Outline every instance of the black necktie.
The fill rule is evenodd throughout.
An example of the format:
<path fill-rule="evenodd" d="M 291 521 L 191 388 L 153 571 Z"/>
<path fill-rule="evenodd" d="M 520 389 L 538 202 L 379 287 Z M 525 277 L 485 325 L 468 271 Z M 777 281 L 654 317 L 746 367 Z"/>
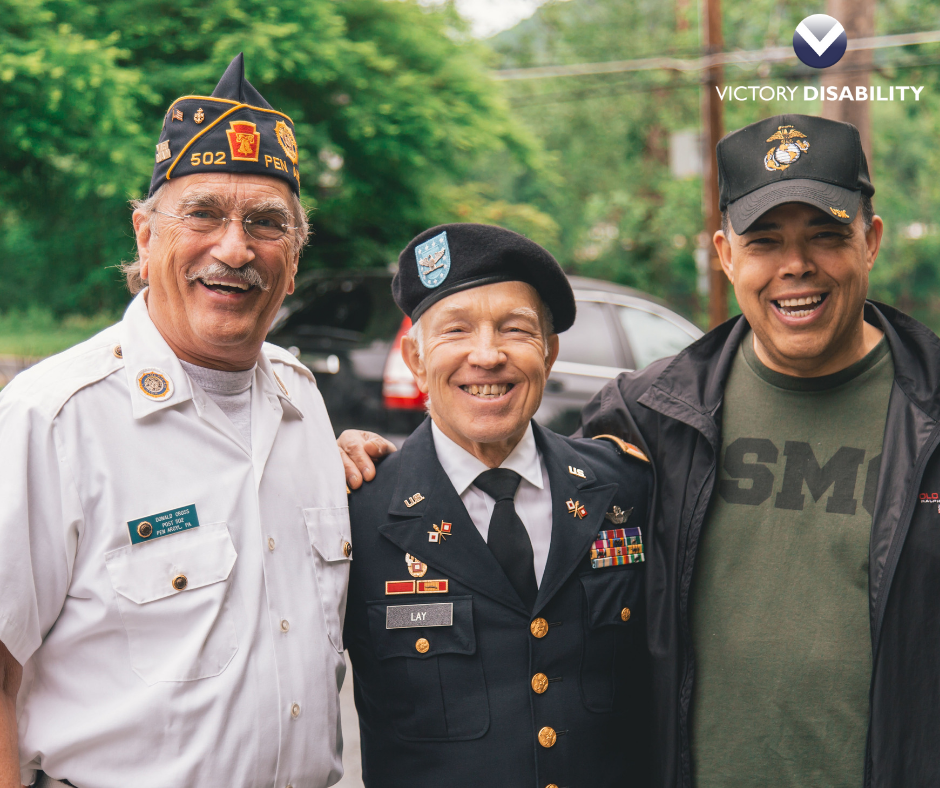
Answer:
<path fill-rule="evenodd" d="M 473 484 L 496 501 L 489 525 L 487 544 L 525 605 L 531 611 L 534 606 L 538 590 L 534 569 L 534 557 L 530 539 L 524 525 L 516 513 L 513 500 L 521 478 L 516 472 L 506 469 L 492 469 L 479 475 Z"/>

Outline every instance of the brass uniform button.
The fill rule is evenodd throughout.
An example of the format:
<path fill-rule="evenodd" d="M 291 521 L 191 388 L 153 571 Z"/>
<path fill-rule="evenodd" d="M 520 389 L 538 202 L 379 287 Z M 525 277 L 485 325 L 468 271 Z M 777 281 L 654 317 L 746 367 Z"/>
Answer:
<path fill-rule="evenodd" d="M 415 647 L 418 652 L 423 654 L 428 652 L 430 648 L 429 641 L 425 638 L 421 638 L 416 641 Z"/>
<path fill-rule="evenodd" d="M 184 590 L 188 584 L 188 580 L 186 576 L 181 574 L 173 578 L 172 582 L 172 586 L 175 590 L 180 591 Z"/>
<path fill-rule="evenodd" d="M 137 527 L 137 531 L 140 537 L 145 539 L 151 536 L 153 532 L 153 528 L 150 522 L 145 521 L 140 523 Z"/>
<path fill-rule="evenodd" d="M 115 345 L 112 349 L 112 353 L 116 358 L 121 359 L 123 358 L 122 348 L 121 345 Z"/>
<path fill-rule="evenodd" d="M 536 673 L 531 680 L 531 687 L 536 694 L 543 694 L 548 688 L 549 681 L 546 675 L 542 673 Z"/>
<path fill-rule="evenodd" d="M 541 617 L 532 621 L 530 625 L 530 632 L 535 638 L 540 639 L 544 637 L 548 632 L 549 626 L 547 620 Z"/>
<path fill-rule="evenodd" d="M 546 788 L 557 788 L 559 787 L 555 784 L 554 783 L 547 785 Z"/>
<path fill-rule="evenodd" d="M 621 619 L 625 622 L 629 620 L 631 616 L 631 612 L 629 608 L 625 606 L 622 610 L 620 614 Z"/>
<path fill-rule="evenodd" d="M 343 552 L 345 557 L 349 558 L 352 553 L 352 546 L 348 541 L 344 541 L 343 546 Z"/>
<path fill-rule="evenodd" d="M 555 743 L 557 739 L 556 731 L 552 728 L 547 726 L 541 729 L 538 734 L 538 740 L 540 745 L 545 748 L 551 748 Z"/>

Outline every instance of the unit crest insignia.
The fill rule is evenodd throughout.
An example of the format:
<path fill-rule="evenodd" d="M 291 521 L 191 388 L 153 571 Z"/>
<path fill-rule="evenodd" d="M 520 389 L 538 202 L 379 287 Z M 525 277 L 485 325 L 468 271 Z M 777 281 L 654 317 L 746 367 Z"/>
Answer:
<path fill-rule="evenodd" d="M 420 561 L 412 555 L 406 552 L 405 559 L 409 573 L 412 577 L 419 578 L 423 577 L 428 572 L 428 566 Z"/>
<path fill-rule="evenodd" d="M 275 134 L 279 143 L 292 163 L 296 165 L 298 162 L 298 151 L 295 137 L 289 125 L 283 121 L 277 121 L 275 128 Z"/>
<path fill-rule="evenodd" d="M 259 161 L 260 133 L 256 131 L 256 124 L 248 121 L 230 121 L 230 129 L 226 131 L 230 147 L 232 160 L 241 161 Z"/>
<path fill-rule="evenodd" d="M 786 169 L 800 158 L 801 154 L 809 150 L 810 144 L 805 138 L 807 136 L 790 125 L 778 126 L 778 131 L 766 141 L 779 141 L 779 145 L 775 148 L 771 148 L 767 153 L 764 159 L 765 168 L 769 171 L 781 171 Z"/>

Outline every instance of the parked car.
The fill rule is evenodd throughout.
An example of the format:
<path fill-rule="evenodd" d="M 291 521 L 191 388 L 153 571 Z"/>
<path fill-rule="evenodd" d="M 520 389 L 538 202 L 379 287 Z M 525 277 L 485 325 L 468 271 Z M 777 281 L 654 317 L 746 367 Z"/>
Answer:
<path fill-rule="evenodd" d="M 577 315 L 574 325 L 560 336 L 560 352 L 548 381 L 541 405 L 535 417 L 540 423 L 562 434 L 569 434 L 576 429 L 581 409 L 606 382 L 626 370 L 641 369 L 657 359 L 673 355 L 703 334 L 700 329 L 665 306 L 661 301 L 636 290 L 607 282 L 579 277 L 569 277 L 577 303 Z M 400 327 L 389 353 L 384 372 L 383 395 L 385 406 L 392 412 L 411 413 L 410 425 L 417 426 L 423 416 L 424 401 L 401 357 L 400 341 L 411 325 L 407 316 Z"/>
<path fill-rule="evenodd" d="M 348 428 L 370 429 L 386 435 L 406 436 L 424 419 L 424 401 L 400 355 L 400 341 L 411 325 L 391 299 L 391 271 L 382 269 L 353 271 L 315 271 L 299 276 L 295 293 L 286 299 L 268 334 L 268 340 L 289 349 L 314 372 L 336 433 Z M 642 368 L 656 359 L 673 354 L 702 335 L 698 328 L 649 295 L 616 284 L 578 277 L 570 277 L 578 307 L 576 323 L 560 336 L 560 352 L 535 419 L 557 431 L 569 435 L 576 427 L 581 408 L 604 384 L 624 370 Z"/>

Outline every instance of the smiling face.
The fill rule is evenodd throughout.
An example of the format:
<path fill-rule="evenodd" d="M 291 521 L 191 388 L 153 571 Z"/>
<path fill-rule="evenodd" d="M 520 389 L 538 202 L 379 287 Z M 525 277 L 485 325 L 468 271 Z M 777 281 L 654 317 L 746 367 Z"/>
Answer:
<path fill-rule="evenodd" d="M 868 289 L 869 273 L 878 254 L 883 226 L 877 215 L 866 232 L 861 210 L 851 224 L 841 224 L 811 205 L 790 202 L 768 211 L 740 236 L 731 229 L 714 235 L 722 266 L 733 285 L 739 305 L 754 332 L 755 348 L 761 361 L 777 371 L 796 376 L 811 377 L 834 373 L 862 358 L 879 341 L 882 332 L 863 321 L 863 309 Z"/>
<path fill-rule="evenodd" d="M 416 343 L 406 337 L 402 347 L 403 357 L 415 376 L 419 389 L 428 395 L 431 416 L 439 428 L 450 438 L 491 467 L 497 467 L 518 443 L 539 406 L 547 378 L 558 352 L 558 335 L 543 336 L 541 315 L 542 303 L 533 286 L 519 282 L 502 282 L 469 289 L 444 298 L 422 314 L 418 328 L 423 332 L 423 356 L 419 356 Z"/>
<path fill-rule="evenodd" d="M 265 335 L 285 296 L 293 291 L 299 251 L 294 249 L 291 232 L 276 241 L 258 240 L 246 234 L 240 221 L 232 221 L 214 232 L 200 233 L 181 220 L 158 214 L 154 217 L 157 232 L 152 232 L 150 219 L 139 211 L 133 216 L 143 279 L 148 282 L 147 301 L 149 314 L 160 332 L 179 358 L 199 365 L 219 369 L 248 369 L 256 363 Z M 191 175 L 172 180 L 161 188 L 157 210 L 179 216 L 244 218 L 250 216 L 253 221 L 294 225 L 290 188 L 281 180 L 263 176 L 222 173 Z"/>

